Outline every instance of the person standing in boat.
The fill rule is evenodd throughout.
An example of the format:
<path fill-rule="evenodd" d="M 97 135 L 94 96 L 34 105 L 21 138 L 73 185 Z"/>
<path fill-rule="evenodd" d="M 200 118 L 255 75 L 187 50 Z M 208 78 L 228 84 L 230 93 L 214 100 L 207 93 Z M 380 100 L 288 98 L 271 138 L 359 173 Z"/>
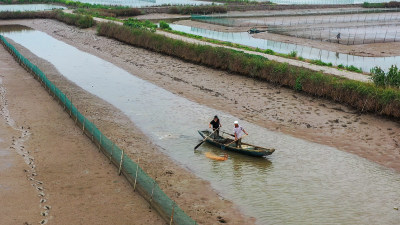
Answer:
<path fill-rule="evenodd" d="M 245 133 L 247 136 L 248 134 L 244 129 L 243 127 L 238 124 L 238 121 L 234 121 L 234 133 L 236 145 L 236 147 L 240 148 L 242 147 L 241 144 L 241 139 Z"/>
<path fill-rule="evenodd" d="M 221 124 L 219 119 L 217 115 L 215 115 L 213 120 L 210 122 L 209 127 L 210 129 L 212 126 L 214 133 L 214 138 L 218 138 L 219 136 L 219 128 L 222 127 L 222 124 Z"/>

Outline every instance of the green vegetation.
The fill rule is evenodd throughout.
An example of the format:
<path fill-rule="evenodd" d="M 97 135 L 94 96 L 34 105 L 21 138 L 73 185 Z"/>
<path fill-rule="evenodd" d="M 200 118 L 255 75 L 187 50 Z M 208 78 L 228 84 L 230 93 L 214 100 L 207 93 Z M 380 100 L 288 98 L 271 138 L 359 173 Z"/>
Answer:
<path fill-rule="evenodd" d="M 327 66 L 332 67 L 333 66 L 332 63 L 327 63 L 320 60 L 311 60 L 310 63 L 317 65 L 323 66 Z"/>
<path fill-rule="evenodd" d="M 124 6 L 116 6 L 104 5 L 98 4 L 84 3 L 78 1 L 60 0 L 20 0 L 14 1 L 4 0 L 0 0 L 0 2 L 3 2 L 9 4 L 22 4 L 31 3 L 29 4 L 36 3 L 45 3 L 52 4 L 50 3 L 64 5 L 69 7 L 82 8 L 89 8 L 108 9 L 123 9 L 123 8 L 127 9 L 130 7 Z"/>
<path fill-rule="evenodd" d="M 169 24 L 164 21 L 160 21 L 159 24 L 160 29 L 165 30 L 172 30 L 172 29 L 169 25 Z"/>
<path fill-rule="evenodd" d="M 400 88 L 400 70 L 394 65 L 393 64 L 387 73 L 380 68 L 381 67 L 376 67 L 372 69 L 371 70 L 371 80 L 378 86 Z"/>
<path fill-rule="evenodd" d="M 392 2 L 380 3 L 372 3 L 364 2 L 362 6 L 365 8 L 400 8 L 400 2 L 394 1 L 390 1 Z"/>
<path fill-rule="evenodd" d="M 155 32 L 157 28 L 157 25 L 147 20 L 145 21 L 141 21 L 137 19 L 130 18 L 127 20 L 125 20 L 124 25 L 132 28 L 139 29 L 148 30 L 152 32 Z"/>
<path fill-rule="evenodd" d="M 285 86 L 319 97 L 324 97 L 352 106 L 361 111 L 376 112 L 374 113 L 400 118 L 400 90 L 396 89 L 378 87 L 371 83 L 356 81 L 324 74 L 304 68 L 293 66 L 286 63 L 281 63 L 269 60 L 261 56 L 249 54 L 234 50 L 221 47 L 216 47 L 194 44 L 170 38 L 141 29 L 136 29 L 111 23 L 101 23 L 98 27 L 98 34 L 118 40 L 125 43 L 182 59 L 194 63 L 239 74 L 250 77 Z"/>
<path fill-rule="evenodd" d="M 298 51 L 292 51 L 287 55 L 292 58 L 296 58 L 298 53 L 296 52 Z"/>
<path fill-rule="evenodd" d="M 191 14 L 204 14 L 221 13 L 225 13 L 227 12 L 227 8 L 226 6 L 214 5 L 201 5 L 199 6 L 173 6 L 169 8 L 168 13 L 171 14 L 182 14 L 186 15 Z"/>
<path fill-rule="evenodd" d="M 75 10 L 74 9 L 74 13 L 77 13 L 91 16 L 95 17 L 106 18 L 110 18 L 124 16 L 137 16 L 142 14 L 143 13 L 139 10 L 135 8 L 131 8 L 111 9 L 106 9 L 88 8 L 79 8 Z"/>
<path fill-rule="evenodd" d="M 65 13 L 60 10 L 54 10 L 52 11 L 43 11 L 35 12 L 29 11 L 19 12 L 21 11 L 13 12 L 0 12 L 0 19 L 33 19 L 37 18 L 50 19 L 55 19 L 70 25 L 74 25 L 80 28 L 87 28 L 92 27 L 95 23 L 95 22 L 92 17 L 84 15 L 74 14 Z"/>

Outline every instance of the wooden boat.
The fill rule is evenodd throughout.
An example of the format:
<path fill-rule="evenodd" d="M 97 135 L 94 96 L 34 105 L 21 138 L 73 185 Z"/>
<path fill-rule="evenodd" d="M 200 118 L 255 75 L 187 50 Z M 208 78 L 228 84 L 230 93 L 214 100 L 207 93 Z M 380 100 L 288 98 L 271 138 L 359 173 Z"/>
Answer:
<path fill-rule="evenodd" d="M 272 154 L 275 150 L 276 149 L 269 149 L 252 145 L 248 144 L 242 142 L 242 147 L 240 148 L 236 147 L 236 145 L 234 141 L 232 144 L 233 139 L 222 137 L 220 136 L 219 138 L 215 139 L 212 137 L 207 138 L 206 141 L 209 143 L 222 149 L 239 153 L 251 156 L 260 157 Z M 204 138 L 208 137 L 211 133 L 209 130 L 205 130 L 201 131 L 199 129 L 198 133 Z"/>

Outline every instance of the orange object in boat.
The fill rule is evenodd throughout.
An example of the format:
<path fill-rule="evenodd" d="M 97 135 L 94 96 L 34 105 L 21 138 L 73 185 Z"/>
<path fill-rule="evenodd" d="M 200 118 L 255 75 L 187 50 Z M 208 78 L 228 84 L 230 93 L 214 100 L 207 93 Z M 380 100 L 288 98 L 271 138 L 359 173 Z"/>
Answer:
<path fill-rule="evenodd" d="M 208 158 L 219 161 L 224 161 L 228 159 L 228 155 L 226 154 L 223 156 L 218 156 L 210 152 L 206 152 L 205 155 Z"/>

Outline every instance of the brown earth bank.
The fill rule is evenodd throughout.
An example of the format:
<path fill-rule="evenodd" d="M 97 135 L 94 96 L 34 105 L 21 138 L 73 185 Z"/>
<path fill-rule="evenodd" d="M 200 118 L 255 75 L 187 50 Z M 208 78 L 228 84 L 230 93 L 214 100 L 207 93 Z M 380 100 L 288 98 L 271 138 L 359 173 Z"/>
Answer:
<path fill-rule="evenodd" d="M 208 182 L 200 179 L 186 169 L 181 167 L 161 152 L 160 148 L 152 144 L 150 140 L 120 111 L 101 99 L 88 93 L 66 79 L 49 63 L 34 55 L 28 50 L 10 40 L 13 45 L 26 57 L 35 64 L 68 96 L 81 112 L 99 128 L 102 132 L 119 146 L 135 161 L 139 161 L 140 166 L 159 184 L 161 188 L 169 196 L 190 216 L 200 224 L 218 224 L 222 222 L 229 224 L 254 224 L 255 219 L 246 217 L 229 201 L 214 192 Z M 102 44 L 102 38 L 93 35 L 94 30 L 80 30 L 52 20 L 23 20 L 14 22 L 35 27 L 52 35 L 65 32 L 80 36 L 81 42 L 72 37 L 63 40 L 69 43 L 81 43 L 83 47 L 87 41 Z M 137 216 L 139 221 L 151 216 L 146 214 L 149 209 L 147 202 L 142 204 L 146 210 L 141 215 L 127 211 L 136 205 L 122 204 L 117 203 L 110 204 L 113 208 L 109 211 L 118 210 L 120 206 L 127 209 L 117 214 L 123 219 L 125 214 L 131 214 L 133 222 Z M 96 164 L 100 166 L 109 165 L 104 156 L 97 152 L 95 146 L 90 143 L 89 139 L 85 139 L 88 145 L 95 150 L 86 149 L 77 153 L 76 159 L 81 162 L 91 161 L 93 159 L 84 159 L 86 150 L 103 161 Z M 89 208 L 84 205 L 81 207 L 72 205 L 71 209 L 66 205 L 64 210 L 82 210 L 81 213 L 89 213 L 89 209 L 97 211 L 108 201 L 100 200 L 96 202 Z M 64 162 L 61 166 L 55 167 L 48 171 L 44 171 L 40 174 L 50 173 L 64 180 L 64 175 L 52 170 L 61 170 L 70 167 L 70 162 Z M 65 123 L 74 124 L 64 111 L 52 101 L 57 109 L 57 115 L 65 119 Z M 73 188 L 76 184 L 81 192 L 92 186 L 75 182 L 65 188 Z M 50 149 L 55 149 L 57 145 L 69 143 L 62 138 L 56 137 Z M 158 217 L 153 214 L 153 218 L 148 222 L 133 224 L 158 224 Z M 38 141 L 43 146 L 49 137 L 49 133 L 45 133 Z M 82 131 L 75 127 L 75 136 L 82 137 Z M 126 195 L 122 197 L 130 202 L 139 202 Z M 97 177 L 104 173 L 89 170 Z M 36 122 L 36 127 L 47 122 L 42 120 Z M 115 224 L 117 223 L 104 221 L 96 224 Z M 113 175 L 117 172 L 110 166 L 109 172 Z M 41 112 L 46 115 L 47 110 L 44 106 Z M 123 182 L 119 180 L 116 184 L 117 188 Z M 46 154 L 59 155 L 57 151 Z M 62 125 L 61 122 L 55 125 L 58 129 Z M 54 192 L 52 196 L 57 197 L 58 193 Z M 98 193 L 104 195 L 99 187 Z M 1 21 L 0 24 L 7 24 L 8 22 Z M 21 118 L 29 111 L 25 110 Z M 98 215 L 108 215 L 105 212 Z M 85 174 L 86 170 L 79 172 Z M 35 91 L 30 91 L 32 96 Z M 49 96 L 46 101 L 51 101 Z M 52 131 L 64 133 L 64 131 Z M 115 192 L 120 193 L 118 188 Z M 39 108 L 43 106 L 36 104 Z M 29 75 L 27 79 L 32 79 Z M 71 168 L 76 167 L 71 164 Z M 124 185 L 128 182 L 123 181 Z M 128 224 L 123 222 L 119 224 Z M 106 53 L 107 57 L 111 56 Z"/>
<path fill-rule="evenodd" d="M 87 138 L 62 109 L 36 80 L 20 66 L 4 48 L 0 45 L 0 77 L 2 81 L 0 95 L 1 99 L 0 134 L 1 139 L 0 150 L 7 150 L 7 156 L 0 159 L 0 168 L 5 165 L 10 165 L 4 170 L 0 169 L 0 194 L 1 198 L 0 217 L 0 224 L 4 225 L 27 224 L 130 224 L 156 224 L 166 224 L 155 211 L 149 209 L 148 204 L 139 194 L 133 192 L 131 187 L 125 179 L 117 175 L 117 171 Z"/>
<path fill-rule="evenodd" d="M 400 56 L 400 42 L 376 43 L 371 44 L 355 45 L 346 45 L 335 43 L 294 37 L 264 32 L 252 35 L 255 38 L 282 42 L 287 43 L 307 46 L 315 48 L 320 49 L 328 50 L 334 52 L 347 54 L 351 55 L 371 57 L 377 57 Z M 177 24 L 216 31 L 227 32 L 244 32 L 248 31 L 251 27 L 230 27 L 188 20 L 180 20 L 173 23 Z M 261 26 L 260 29 L 264 29 Z"/>
<path fill-rule="evenodd" d="M 185 62 L 181 60 L 123 44 L 117 41 L 97 36 L 94 29 L 81 30 L 50 20 L 35 20 L 31 21 L 14 21 L 14 23 L 24 24 L 45 32 L 56 38 L 92 54 L 111 62 L 137 76 L 150 81 L 174 93 L 194 101 L 225 112 L 267 128 L 311 141 L 331 146 L 360 156 L 390 168 L 400 171 L 400 126 L 398 122 L 388 119 L 368 114 L 360 114 L 352 109 L 328 100 L 315 98 L 286 88 L 272 85 L 267 83 Z"/>

